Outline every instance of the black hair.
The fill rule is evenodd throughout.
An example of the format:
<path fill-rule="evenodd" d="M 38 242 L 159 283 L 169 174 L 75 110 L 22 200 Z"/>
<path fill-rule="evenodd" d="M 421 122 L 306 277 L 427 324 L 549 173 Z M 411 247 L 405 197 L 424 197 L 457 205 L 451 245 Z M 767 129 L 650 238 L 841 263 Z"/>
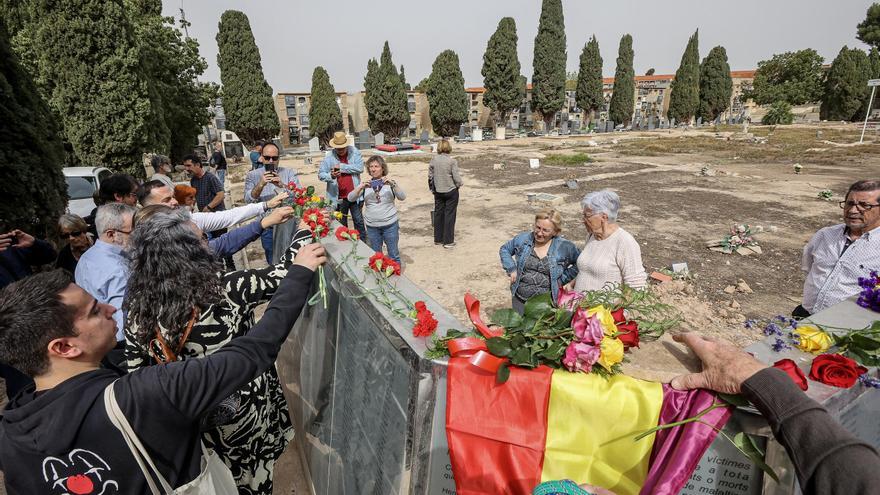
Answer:
<path fill-rule="evenodd" d="M 194 165 L 197 165 L 202 166 L 202 162 L 201 157 L 195 154 L 189 154 L 185 156 L 184 156 L 182 160 L 184 162 L 188 161 L 187 160 L 191 161 Z"/>
<path fill-rule="evenodd" d="M 137 193 L 138 197 L 138 201 L 142 206 L 146 206 L 145 201 L 150 195 L 153 189 L 163 187 L 167 187 L 167 185 L 161 181 L 157 180 L 150 180 L 141 185 Z"/>
<path fill-rule="evenodd" d="M 48 370 L 49 362 L 47 351 L 48 343 L 57 338 L 77 336 L 74 327 L 74 320 L 77 309 L 63 303 L 59 296 L 73 281 L 70 274 L 61 268 L 50 271 L 39 273 L 11 284 L 0 290 L 0 360 L 31 377 L 42 375 Z"/>
<path fill-rule="evenodd" d="M 849 188 L 844 198 L 849 198 L 850 193 L 855 192 L 880 191 L 880 180 L 861 180 L 852 184 Z M 880 193 L 878 193 L 877 202 L 880 202 Z"/>
<path fill-rule="evenodd" d="M 136 192 L 138 185 L 137 181 L 129 174 L 120 173 L 116 173 L 111 175 L 101 182 L 98 194 L 98 198 L 101 204 L 116 202 L 116 195 L 123 196 Z"/>

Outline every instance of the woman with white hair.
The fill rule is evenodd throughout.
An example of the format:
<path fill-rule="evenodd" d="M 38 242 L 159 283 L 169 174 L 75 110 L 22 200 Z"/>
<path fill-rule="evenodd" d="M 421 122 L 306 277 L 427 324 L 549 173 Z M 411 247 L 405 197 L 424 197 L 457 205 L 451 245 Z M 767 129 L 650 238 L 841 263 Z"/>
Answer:
<path fill-rule="evenodd" d="M 644 288 L 648 279 L 642 263 L 640 246 L 630 233 L 623 229 L 616 223 L 620 205 L 620 198 L 615 192 L 606 189 L 589 193 L 582 199 L 583 221 L 588 233 L 585 245 L 577 261 L 578 274 L 575 280 L 574 289 L 579 292 L 602 289 L 607 283 L 623 283 L 634 288 Z"/>
<path fill-rule="evenodd" d="M 58 221 L 59 235 L 62 239 L 67 241 L 67 244 L 60 250 L 55 264 L 56 268 L 62 268 L 74 274 L 79 258 L 94 244 L 88 233 L 88 225 L 80 216 L 73 214 L 65 214 L 60 216 Z"/>

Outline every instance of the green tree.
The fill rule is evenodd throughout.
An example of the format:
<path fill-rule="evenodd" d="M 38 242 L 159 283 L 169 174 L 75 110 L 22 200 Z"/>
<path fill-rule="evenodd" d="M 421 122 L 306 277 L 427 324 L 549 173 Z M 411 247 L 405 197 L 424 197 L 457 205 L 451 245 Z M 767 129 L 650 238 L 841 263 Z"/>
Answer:
<path fill-rule="evenodd" d="M 364 80 L 364 86 L 365 90 L 364 101 L 368 116 L 368 125 L 371 129 L 375 128 L 375 115 L 376 113 L 374 96 L 378 93 L 379 87 L 378 83 L 379 79 L 379 63 L 375 58 L 371 58 L 368 62 L 366 74 Z"/>
<path fill-rule="evenodd" d="M 653 68 L 650 68 L 646 71 L 645 76 L 653 76 L 655 73 L 655 68 L 651 67 Z"/>
<path fill-rule="evenodd" d="M 792 105 L 800 105 L 818 101 L 822 98 L 824 77 L 822 67 L 823 59 L 814 49 L 805 49 L 799 51 L 773 55 L 772 59 L 759 62 L 753 82 L 753 87 L 750 91 L 744 92 L 744 97 L 751 100 L 760 105 L 769 105 L 777 101 L 784 101 Z"/>
<path fill-rule="evenodd" d="M 410 118 L 407 106 L 407 95 L 402 81 L 392 60 L 392 56 L 388 42 L 386 41 L 383 49 L 377 74 L 375 93 L 370 99 L 374 107 L 374 132 L 383 132 L 387 138 L 399 137 L 403 131 L 410 124 Z"/>
<path fill-rule="evenodd" d="M 400 68 L 400 78 L 405 90 L 410 92 L 411 88 L 411 87 L 409 83 L 407 82 L 403 65 L 401 65 Z"/>
<path fill-rule="evenodd" d="M 336 100 L 336 91 L 330 80 L 329 75 L 323 67 L 318 66 L 314 69 L 312 78 L 310 107 L 309 112 L 309 127 L 311 135 L 319 137 L 320 143 L 326 145 L 334 132 L 343 129 L 342 113 Z"/>
<path fill-rule="evenodd" d="M 824 120 L 858 120 L 864 116 L 867 109 L 867 99 L 870 93 L 866 83 L 871 76 L 871 63 L 866 55 L 862 50 L 849 48 L 844 46 L 832 63 L 826 75 L 824 94 L 820 108 L 820 117 Z"/>
<path fill-rule="evenodd" d="M 481 72 L 484 78 L 485 93 L 483 95 L 483 104 L 498 114 L 498 121 L 502 126 L 506 124 L 509 113 L 520 106 L 522 100 L 519 82 L 521 68 L 517 53 L 517 45 L 518 39 L 514 18 L 506 17 L 501 19 L 496 30 L 490 38 L 483 56 L 483 64 Z"/>
<path fill-rule="evenodd" d="M 67 202 L 67 189 L 62 171 L 64 153 L 54 118 L 46 104 L 39 95 L 36 86 L 11 47 L 4 18 L 0 17 L 0 119 L 3 123 L 3 130 L 0 134 L 0 192 L 4 198 L 0 205 L 0 217 L 4 222 L 2 229 L 21 228 L 31 233 L 44 236 L 53 229 L 59 215 L 63 212 Z"/>
<path fill-rule="evenodd" d="M 428 84 L 429 80 L 429 76 L 424 78 L 414 87 L 415 91 L 423 92 L 427 92 Z"/>
<path fill-rule="evenodd" d="M 681 59 L 680 65 L 671 84 L 669 108 L 667 114 L 670 120 L 674 118 L 677 122 L 685 123 L 691 121 L 698 109 L 700 102 L 700 64 L 698 44 L 698 29 L 690 38 Z"/>
<path fill-rule="evenodd" d="M 576 93 L 577 104 L 589 117 L 587 124 L 594 118 L 595 114 L 601 110 L 604 105 L 603 82 L 602 72 L 603 62 L 600 54 L 599 45 L 594 34 L 591 39 L 584 47 L 580 57 Z"/>
<path fill-rule="evenodd" d="M 857 39 L 875 48 L 880 48 L 880 4 L 874 3 L 867 9 L 866 17 L 862 22 L 857 25 Z"/>
<path fill-rule="evenodd" d="M 787 102 L 783 100 L 779 100 L 772 104 L 762 119 L 762 124 L 767 125 L 778 125 L 780 124 L 787 125 L 792 123 L 794 119 L 791 109 L 791 105 Z"/>
<path fill-rule="evenodd" d="M 430 117 L 433 129 L 436 134 L 446 137 L 453 136 L 459 129 L 461 124 L 467 121 L 468 111 L 468 103 L 464 85 L 464 79 L 460 69 L 458 56 L 453 50 L 446 50 L 438 55 L 433 64 L 427 94 L 430 111 Z"/>
<path fill-rule="evenodd" d="M 561 0 L 543 0 L 538 32 L 535 38 L 534 47 L 532 87 L 532 108 L 541 114 L 545 124 L 545 130 L 549 131 L 553 122 L 555 115 L 564 105 L 565 97 L 566 65 L 567 56 L 563 12 Z"/>
<path fill-rule="evenodd" d="M 705 121 L 712 121 L 729 107 L 733 89 L 732 80 L 725 47 L 715 46 L 703 60 L 700 66 L 699 97 L 699 105 L 698 114 Z"/>
<path fill-rule="evenodd" d="M 618 124 L 626 124 L 631 121 L 634 107 L 634 72 L 633 65 L 634 53 L 632 47 L 632 37 L 628 33 L 621 38 L 619 46 L 613 91 L 609 107 L 609 119 Z"/>
<path fill-rule="evenodd" d="M 250 145 L 259 140 L 270 139 L 280 131 L 280 123 L 275 111 L 271 88 L 264 78 L 260 53 L 254 39 L 248 17 L 240 11 L 227 10 L 221 16 L 216 37 L 218 48 L 217 60 L 223 89 L 223 101 L 227 128 L 236 133 L 243 142 Z"/>
<path fill-rule="evenodd" d="M 154 118 L 147 73 L 144 69 L 134 30 L 121 0 L 37 0 L 33 5 L 33 20 L 31 34 L 31 46 L 36 57 L 36 79 L 53 112 L 60 117 L 64 134 L 78 160 L 85 165 L 101 165 L 143 178 L 142 154 L 150 144 L 151 133 L 149 127 Z"/>

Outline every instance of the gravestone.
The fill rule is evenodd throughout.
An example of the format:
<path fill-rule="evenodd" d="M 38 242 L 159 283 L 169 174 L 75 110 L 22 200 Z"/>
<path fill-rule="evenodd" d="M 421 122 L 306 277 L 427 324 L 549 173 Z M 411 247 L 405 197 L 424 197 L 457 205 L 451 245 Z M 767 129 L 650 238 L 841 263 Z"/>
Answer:
<path fill-rule="evenodd" d="M 604 121 L 599 121 L 594 127 L 595 132 L 600 133 L 602 133 L 606 132 L 606 122 Z"/>
<path fill-rule="evenodd" d="M 423 130 L 420 137 L 420 143 L 421 145 L 425 145 L 429 144 L 429 133 L 427 130 Z"/>
<path fill-rule="evenodd" d="M 384 133 L 382 132 L 378 132 L 374 137 L 375 141 L 374 141 L 376 146 L 384 145 L 385 144 Z"/>
<path fill-rule="evenodd" d="M 703 123 L 703 121 L 702 117 L 698 117 L 696 123 L 696 125 L 697 127 L 701 127 Z"/>
<path fill-rule="evenodd" d="M 483 140 L 483 136 L 482 129 L 478 128 L 474 128 L 471 133 L 472 141 L 481 141 Z"/>
<path fill-rule="evenodd" d="M 652 131 L 656 128 L 655 127 L 654 117 L 652 116 L 648 118 L 648 131 Z"/>
<path fill-rule="evenodd" d="M 714 121 L 714 125 L 716 126 L 719 126 L 721 123 L 721 119 L 722 121 L 720 114 L 719 117 L 718 115 Z"/>
<path fill-rule="evenodd" d="M 606 132 L 614 132 L 615 128 L 615 122 L 610 120 L 606 122 Z"/>
<path fill-rule="evenodd" d="M 669 122 L 669 127 L 671 128 L 675 128 L 676 124 L 676 120 L 675 118 L 671 118 Z"/>
<path fill-rule="evenodd" d="M 533 159 L 529 159 L 529 167 L 532 169 L 536 169 L 540 167 L 540 160 L 536 158 L 531 158 Z"/>
<path fill-rule="evenodd" d="M 313 137 L 308 141 L 309 147 L 309 152 L 312 153 L 316 153 L 320 152 L 320 142 L 318 137 Z"/>
<path fill-rule="evenodd" d="M 567 134 L 569 131 L 569 123 L 567 120 L 563 120 L 560 124 L 559 133 L 560 135 Z"/>
<path fill-rule="evenodd" d="M 359 132 L 357 142 L 357 149 L 361 150 L 366 149 L 370 149 L 372 145 L 371 142 L 371 134 L 369 130 L 364 130 Z"/>
<path fill-rule="evenodd" d="M 466 132 L 466 128 L 464 124 L 462 124 L 459 129 L 458 140 L 461 141 L 465 140 L 467 135 Z"/>

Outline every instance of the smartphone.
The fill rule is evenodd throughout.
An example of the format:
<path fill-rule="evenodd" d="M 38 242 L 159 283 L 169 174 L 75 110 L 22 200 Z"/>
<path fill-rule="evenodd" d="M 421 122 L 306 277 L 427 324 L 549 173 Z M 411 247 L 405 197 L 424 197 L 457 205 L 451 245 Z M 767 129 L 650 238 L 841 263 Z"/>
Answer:
<path fill-rule="evenodd" d="M 276 165 L 273 163 L 265 163 L 264 166 L 265 171 L 268 172 L 275 173 L 276 171 Z"/>

